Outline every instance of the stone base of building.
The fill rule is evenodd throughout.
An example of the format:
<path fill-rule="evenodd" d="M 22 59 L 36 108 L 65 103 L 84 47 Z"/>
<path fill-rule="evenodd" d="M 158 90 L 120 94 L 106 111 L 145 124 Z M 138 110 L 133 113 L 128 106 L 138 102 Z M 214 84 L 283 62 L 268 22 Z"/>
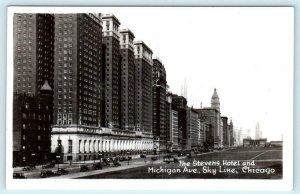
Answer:
<path fill-rule="evenodd" d="M 96 160 L 102 157 L 112 157 L 118 155 L 134 155 L 144 153 L 152 154 L 153 148 L 153 138 L 151 134 L 144 133 L 137 131 L 128 131 L 116 129 L 104 128 L 89 127 L 81 126 L 53 126 L 52 131 L 51 148 L 51 152 L 57 155 L 57 157 L 62 161 L 77 161 Z"/>

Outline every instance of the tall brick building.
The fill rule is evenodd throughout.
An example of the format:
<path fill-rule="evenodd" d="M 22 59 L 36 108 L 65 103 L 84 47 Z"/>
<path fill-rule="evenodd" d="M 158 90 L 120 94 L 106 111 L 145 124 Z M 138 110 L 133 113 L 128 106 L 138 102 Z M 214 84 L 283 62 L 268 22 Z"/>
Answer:
<path fill-rule="evenodd" d="M 137 131 L 141 131 L 148 134 L 152 134 L 152 124 L 153 106 L 152 101 L 153 103 L 152 83 L 153 85 L 152 76 L 152 70 L 153 66 L 152 55 L 152 51 L 144 42 L 140 41 L 134 41 L 135 51 L 135 64 L 136 68 L 135 69 L 136 77 L 135 81 L 136 85 L 135 84 L 136 94 L 136 121 Z"/>
<path fill-rule="evenodd" d="M 89 159 L 95 156 L 91 149 L 93 144 L 93 149 L 99 143 L 99 139 L 89 138 L 98 133 L 99 133 L 101 122 L 101 114 L 100 110 L 101 104 L 101 83 L 102 31 L 101 22 L 98 15 L 92 14 L 56 14 L 55 17 L 55 74 L 54 105 L 54 121 L 52 135 L 52 143 L 51 151 L 61 156 L 62 160 L 85 159 Z"/>
<path fill-rule="evenodd" d="M 166 73 L 165 69 L 163 65 L 159 59 L 154 59 L 153 62 L 153 136 L 154 140 L 157 144 L 159 146 L 159 150 L 164 151 L 166 150 L 167 146 L 167 132 L 166 126 L 167 128 L 166 119 L 167 114 L 166 97 L 167 84 L 166 77 Z"/>
<path fill-rule="evenodd" d="M 120 128 L 121 120 L 121 60 L 120 46 L 119 33 L 119 27 L 120 23 L 118 19 L 112 14 L 106 14 L 102 15 L 103 27 L 103 43 L 105 46 L 104 60 L 104 64 L 105 88 L 105 126 L 111 128 Z"/>
<path fill-rule="evenodd" d="M 179 150 L 183 150 L 185 147 L 187 143 L 187 100 L 183 96 L 179 96 L 174 94 L 172 94 L 172 109 L 178 112 L 178 148 Z"/>
<path fill-rule="evenodd" d="M 128 29 L 121 29 L 120 32 L 120 45 L 121 49 L 120 49 L 122 61 L 121 59 L 121 75 L 120 73 L 121 79 L 121 129 L 124 129 L 134 131 L 135 129 L 135 68 L 134 43 L 133 45 L 134 38 L 134 34 Z"/>
<path fill-rule="evenodd" d="M 49 159 L 50 153 L 50 138 L 53 110 L 53 94 L 54 42 L 54 16 L 51 14 L 21 14 L 14 14 L 14 26 L 13 30 L 14 42 L 14 59 L 13 116 L 13 165 L 23 165 L 40 163 Z"/>

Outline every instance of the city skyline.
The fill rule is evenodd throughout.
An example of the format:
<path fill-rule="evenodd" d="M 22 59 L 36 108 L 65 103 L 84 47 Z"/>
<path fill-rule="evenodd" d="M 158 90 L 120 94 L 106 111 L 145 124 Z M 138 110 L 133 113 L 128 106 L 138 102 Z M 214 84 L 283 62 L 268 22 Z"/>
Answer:
<path fill-rule="evenodd" d="M 190 106 L 193 102 L 195 106 L 209 107 L 213 89 L 217 88 L 220 99 L 221 114 L 233 119 L 235 128 L 255 129 L 255 124 L 259 122 L 266 138 L 279 140 L 286 129 L 286 122 L 291 126 L 292 122 L 285 113 L 292 114 L 293 40 L 293 23 L 291 19 L 292 15 L 287 9 L 262 8 L 254 9 L 245 7 L 241 9 L 233 8 L 198 8 L 202 11 L 187 13 L 193 9 L 165 8 L 108 8 L 104 7 L 100 9 L 104 13 L 112 13 L 117 17 L 122 19 L 121 28 L 129 28 L 136 34 L 136 40 L 142 39 L 147 42 L 154 52 L 153 56 L 162 60 L 167 72 L 167 81 L 171 92 L 181 95 L 185 79 L 187 80 L 187 99 Z M 137 16 L 142 13 L 143 19 Z M 273 121 L 280 121 L 276 125 Z M 278 76 L 283 78 L 278 80 Z M 277 110 L 281 110 L 279 114 Z"/>
<path fill-rule="evenodd" d="M 245 8 L 163 8 L 119 8 L 99 7 L 88 9 L 71 8 L 72 14 L 63 8 L 53 9 L 35 9 L 13 10 L 13 20 L 9 20 L 8 39 L 13 38 L 13 42 L 8 44 L 8 50 L 13 52 L 8 55 L 8 73 L 8 88 L 14 88 L 13 92 L 8 89 L 7 123 L 7 178 L 48 178 L 56 176 L 67 179 L 104 179 L 112 177 L 116 178 L 137 179 L 179 179 L 285 179 L 282 169 L 286 172 L 286 151 L 291 145 L 293 119 L 292 104 L 293 75 L 292 62 L 292 9 L 268 10 Z M 179 169 L 180 173 L 167 177 L 163 174 L 149 172 L 150 168 L 163 167 L 172 170 Z M 198 161 L 209 164 L 195 168 L 187 163 Z M 261 169 L 271 169 L 273 174 L 252 174 Z M 236 166 L 228 165 L 233 172 L 225 169 L 229 160 L 238 163 Z M 280 15 L 281 20 L 275 21 L 272 14 Z M 211 168 L 214 172 L 210 175 L 206 173 L 206 168 Z M 255 127 L 255 137 L 250 138 Z M 187 173 L 186 168 L 194 172 Z M 251 170 L 245 171 L 244 166 Z M 8 18 L 12 17 L 9 11 Z"/>

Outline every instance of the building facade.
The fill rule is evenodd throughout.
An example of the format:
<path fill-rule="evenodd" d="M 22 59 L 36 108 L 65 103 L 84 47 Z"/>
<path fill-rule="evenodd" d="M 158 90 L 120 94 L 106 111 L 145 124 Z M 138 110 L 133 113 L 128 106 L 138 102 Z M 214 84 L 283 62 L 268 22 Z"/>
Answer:
<path fill-rule="evenodd" d="M 171 134 L 170 138 L 171 146 L 170 151 L 172 152 L 178 150 L 178 112 L 174 110 L 172 110 L 171 115 L 171 129 L 170 134 Z"/>
<path fill-rule="evenodd" d="M 51 14 L 14 14 L 13 24 L 14 48 L 14 61 L 13 104 L 13 165 L 16 166 L 42 163 L 50 158 L 50 145 L 51 141 L 50 137 L 53 112 L 53 92 L 54 44 L 54 16 Z"/>
<path fill-rule="evenodd" d="M 167 112 L 166 114 L 167 109 L 166 104 L 166 94 L 167 88 L 166 73 L 165 69 L 163 65 L 159 59 L 154 59 L 153 62 L 153 135 L 154 141 L 156 141 L 159 146 L 159 150 L 162 151 L 166 151 L 167 147 L 167 141 L 166 120 Z"/>
<path fill-rule="evenodd" d="M 118 19 L 112 14 L 102 14 L 103 28 L 103 43 L 105 46 L 104 60 L 103 58 L 104 64 L 103 63 L 105 74 L 104 72 L 105 88 L 105 127 L 112 128 L 120 128 L 121 126 L 121 66 L 121 59 L 120 46 L 119 27 L 120 23 Z"/>
<path fill-rule="evenodd" d="M 136 129 L 135 126 L 135 67 L 134 44 L 133 45 L 134 38 L 134 34 L 128 29 L 121 29 L 120 32 L 120 40 L 121 64 L 121 120 L 121 129 L 129 130 L 133 131 Z"/>
<path fill-rule="evenodd" d="M 228 146 L 228 141 L 229 143 L 228 136 L 229 138 L 228 133 L 228 118 L 223 116 L 221 118 L 222 124 L 223 140 L 222 145 L 224 146 Z"/>
<path fill-rule="evenodd" d="M 187 101 L 183 96 L 179 96 L 174 94 L 172 94 L 172 109 L 178 112 L 178 150 L 182 150 L 186 147 L 187 141 Z"/>
<path fill-rule="evenodd" d="M 152 82 L 153 84 L 152 73 L 153 64 L 152 57 L 152 51 L 144 42 L 140 41 L 134 41 L 135 51 L 135 63 L 136 67 L 135 69 L 136 77 L 135 81 L 136 85 L 135 84 L 136 92 L 136 123 L 137 131 L 140 131 L 146 134 L 152 134 L 153 126 L 152 127 L 153 103 L 153 99 Z"/>
<path fill-rule="evenodd" d="M 131 125 L 132 130 L 120 127 L 121 108 L 121 83 L 120 70 L 121 60 L 118 30 L 118 23 L 113 15 L 89 14 L 55 14 L 57 41 L 55 45 L 55 62 L 57 67 L 55 71 L 55 109 L 57 116 L 54 122 L 52 133 L 52 142 L 51 149 L 53 153 L 64 161 L 82 161 L 95 159 L 122 154 L 136 154 L 145 151 L 150 152 L 153 148 L 152 135 L 133 130 L 135 126 Z M 102 33 L 102 24 L 106 26 Z M 133 62 L 132 58 L 127 61 Z M 126 93 L 125 98 L 130 95 Z M 102 107 L 105 111 L 101 110 Z"/>
<path fill-rule="evenodd" d="M 221 127 L 222 123 L 221 117 L 220 104 L 219 96 L 218 96 L 216 88 L 215 87 L 211 100 L 211 108 L 213 108 L 217 110 L 216 115 L 216 125 L 214 129 L 214 136 L 215 146 L 221 147 L 223 140 L 223 128 Z"/>
<path fill-rule="evenodd" d="M 60 155 L 62 160 L 78 160 L 92 158 L 91 154 L 87 155 L 82 155 L 83 152 L 78 148 L 87 143 L 95 140 L 95 132 L 100 130 L 101 122 L 100 108 L 101 106 L 101 90 L 100 86 L 101 78 L 102 25 L 99 16 L 92 14 L 55 14 L 55 70 L 54 75 L 55 79 L 54 100 L 54 118 L 52 136 L 52 142 L 51 149 L 53 153 Z"/>
<path fill-rule="evenodd" d="M 208 108 L 196 109 L 199 114 L 200 118 L 200 120 L 208 125 L 209 126 L 205 128 L 208 129 L 209 129 L 207 133 L 205 133 L 206 141 L 207 146 L 210 147 L 218 146 L 219 139 L 216 133 L 217 129 L 218 131 L 219 122 L 218 118 L 219 114 L 219 112 L 217 109 L 211 108 L 210 107 Z"/>
<path fill-rule="evenodd" d="M 186 150 L 190 150 L 194 148 L 200 147 L 200 121 L 198 112 L 196 111 L 192 108 L 188 108 L 187 113 L 187 143 L 185 148 Z"/>
<path fill-rule="evenodd" d="M 255 138 L 258 139 L 262 138 L 262 131 L 261 131 L 259 123 L 257 123 L 255 129 Z"/>
<path fill-rule="evenodd" d="M 266 138 L 256 139 L 247 138 L 243 139 L 243 147 L 266 147 L 267 143 L 267 139 Z"/>
<path fill-rule="evenodd" d="M 233 125 L 232 119 L 231 119 L 228 125 L 228 145 L 230 146 L 234 146 L 235 144 L 235 140 L 234 136 L 235 138 L 234 134 Z"/>

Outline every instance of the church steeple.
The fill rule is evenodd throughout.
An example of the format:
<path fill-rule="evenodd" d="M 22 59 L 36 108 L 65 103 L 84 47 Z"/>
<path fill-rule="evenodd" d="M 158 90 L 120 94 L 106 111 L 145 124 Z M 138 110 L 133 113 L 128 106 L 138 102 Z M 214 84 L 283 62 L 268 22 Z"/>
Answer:
<path fill-rule="evenodd" d="M 213 95 L 211 99 L 211 107 L 214 108 L 216 108 L 219 112 L 220 110 L 220 103 L 216 88 L 215 87 Z"/>

